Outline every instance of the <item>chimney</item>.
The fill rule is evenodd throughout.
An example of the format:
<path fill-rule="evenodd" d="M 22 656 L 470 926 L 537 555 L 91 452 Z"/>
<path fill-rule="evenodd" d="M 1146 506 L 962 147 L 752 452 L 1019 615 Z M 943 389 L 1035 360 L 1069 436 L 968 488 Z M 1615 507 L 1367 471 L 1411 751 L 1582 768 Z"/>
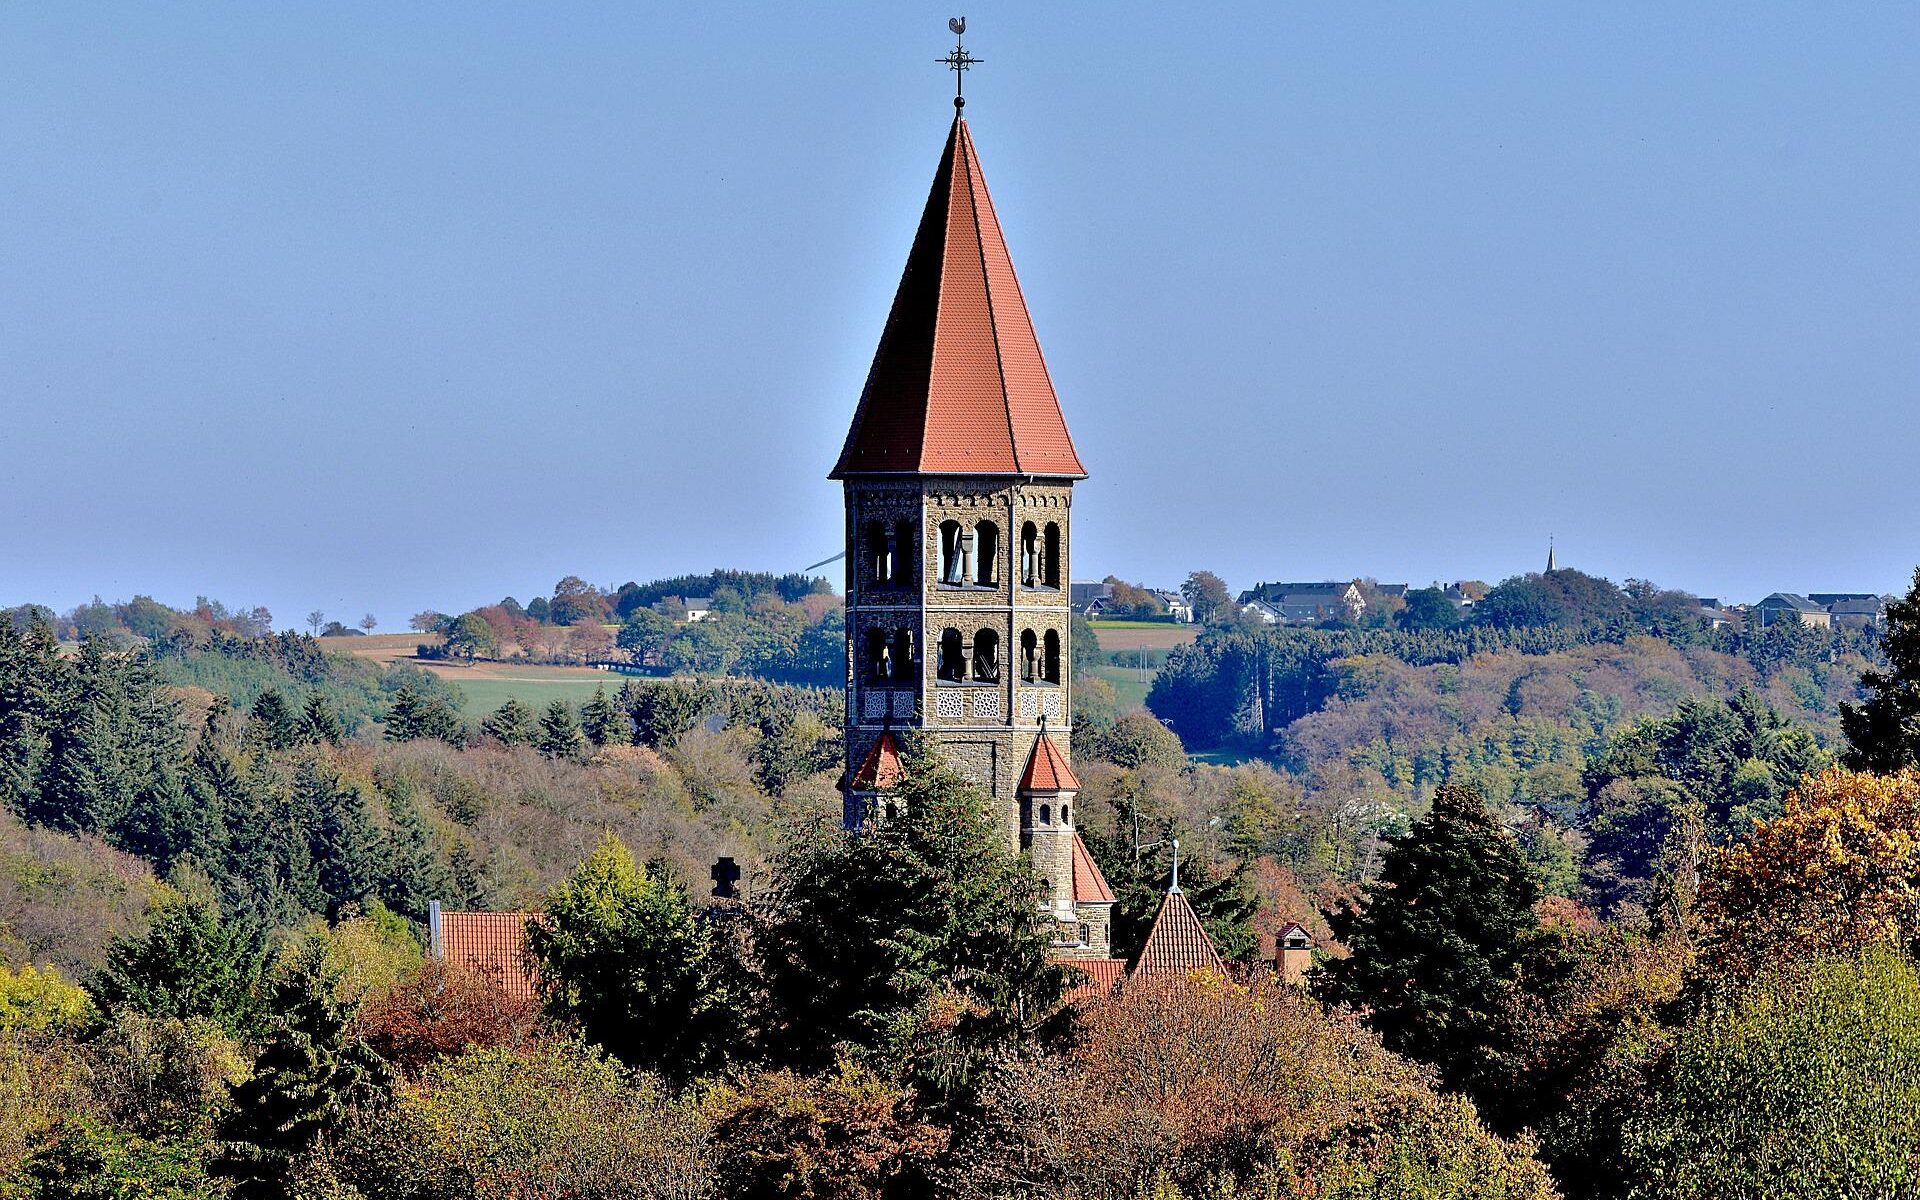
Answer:
<path fill-rule="evenodd" d="M 429 904 L 428 924 L 429 928 L 429 950 L 431 958 L 437 961 L 445 961 L 445 951 L 441 915 L 441 902 L 433 899 Z"/>

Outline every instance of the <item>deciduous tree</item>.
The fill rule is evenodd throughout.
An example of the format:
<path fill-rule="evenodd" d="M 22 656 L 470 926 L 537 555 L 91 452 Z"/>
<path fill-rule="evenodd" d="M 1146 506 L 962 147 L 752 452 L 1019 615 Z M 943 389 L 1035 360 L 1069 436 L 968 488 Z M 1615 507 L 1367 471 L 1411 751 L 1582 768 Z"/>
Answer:
<path fill-rule="evenodd" d="M 547 1012 L 556 1019 L 576 1023 L 586 1037 L 630 1065 L 682 1082 L 723 1062 L 734 999 L 720 989 L 707 929 L 694 913 L 684 889 L 656 867 L 642 867 L 619 839 L 608 833 L 594 853 L 546 897 L 544 918 L 528 925 L 528 948 L 539 969 L 539 981 Z"/>
<path fill-rule="evenodd" d="M 1720 971 L 1749 974 L 1774 958 L 1823 950 L 1847 951 L 1884 943 L 1901 948 L 1920 947 L 1920 774 L 1907 769 L 1891 777 L 1832 769 L 1805 781 L 1789 795 L 1784 815 L 1755 827 L 1748 839 L 1712 858 L 1702 888 L 1706 958 Z"/>

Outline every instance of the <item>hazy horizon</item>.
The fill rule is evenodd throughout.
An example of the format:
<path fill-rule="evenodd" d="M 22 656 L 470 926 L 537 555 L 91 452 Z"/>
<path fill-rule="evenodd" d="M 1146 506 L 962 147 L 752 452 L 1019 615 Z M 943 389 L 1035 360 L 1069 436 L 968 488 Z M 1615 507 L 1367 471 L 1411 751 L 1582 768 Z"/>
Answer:
<path fill-rule="evenodd" d="M 0 398 L 7 416 L 0 485 L 13 519 L 0 546 L 0 605 L 209 595 L 297 624 L 310 608 L 399 630 L 412 612 L 541 595 L 567 573 L 604 585 L 724 567 L 794 571 L 841 548 L 840 489 L 825 479 L 854 408 L 951 116 L 944 9 L 887 5 L 512 12 L 441 5 L 284 10 L 210 4 L 183 10 L 10 9 L 0 22 Z M 1103 11 L 969 4 L 969 120 L 1068 422 L 1091 473 L 1075 502 L 1076 574 L 1171 586 L 1201 567 L 1244 589 L 1258 581 L 1366 576 L 1412 584 L 1538 571 L 1553 534 L 1562 565 L 1749 602 L 1778 591 L 1903 591 L 1920 554 L 1920 504 L 1895 465 L 1920 436 L 1920 152 L 1909 133 L 1920 96 L 1920 9 L 1413 7 Z"/>

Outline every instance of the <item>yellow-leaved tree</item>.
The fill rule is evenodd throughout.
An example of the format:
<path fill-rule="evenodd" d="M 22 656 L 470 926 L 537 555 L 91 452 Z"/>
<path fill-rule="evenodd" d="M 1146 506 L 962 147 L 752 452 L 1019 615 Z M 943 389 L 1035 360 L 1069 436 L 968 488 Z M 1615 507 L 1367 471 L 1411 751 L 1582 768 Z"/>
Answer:
<path fill-rule="evenodd" d="M 1750 974 L 1777 958 L 1814 952 L 1846 952 L 1884 943 L 1906 948 L 1920 939 L 1920 774 L 1910 769 L 1886 776 L 1833 768 L 1806 779 L 1788 795 L 1782 816 L 1756 825 L 1748 839 L 1715 855 L 1701 889 L 1705 963 L 1724 972 Z"/>

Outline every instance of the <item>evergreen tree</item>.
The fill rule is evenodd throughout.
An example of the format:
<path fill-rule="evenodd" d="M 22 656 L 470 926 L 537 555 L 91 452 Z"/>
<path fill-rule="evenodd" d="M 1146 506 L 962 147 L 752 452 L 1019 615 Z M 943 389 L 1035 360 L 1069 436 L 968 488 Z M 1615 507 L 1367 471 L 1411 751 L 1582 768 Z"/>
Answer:
<path fill-rule="evenodd" d="M 592 855 L 546 896 L 545 920 L 528 925 L 528 946 L 540 967 L 540 983 L 549 1015 L 578 1024 L 584 1035 L 630 1066 L 658 1073 L 680 1083 L 718 1066 L 723 1061 L 732 1004 L 716 983 L 706 926 L 694 912 L 684 888 L 664 875 L 662 868 L 638 866 L 625 845 L 609 832 Z"/>
<path fill-rule="evenodd" d="M 222 857 L 221 883 L 232 910 L 254 913 L 266 921 L 287 922 L 307 913 L 324 911 L 326 904 L 311 852 L 317 813 L 313 797 L 288 788 L 274 765 L 263 757 L 256 759 L 244 777 L 239 777 L 230 760 L 221 769 L 222 778 L 231 779 L 235 790 L 227 805 L 226 836 Z"/>
<path fill-rule="evenodd" d="M 712 689 L 703 683 L 675 679 L 652 681 L 637 685 L 630 682 L 621 689 L 621 701 L 632 721 L 634 744 L 661 750 L 671 749 L 683 735 L 693 728 L 704 714 L 712 709 L 716 698 Z"/>
<path fill-rule="evenodd" d="M 49 766 L 28 817 L 38 823 L 66 831 L 103 833 L 115 826 L 131 807 L 131 777 L 121 733 L 128 722 L 129 713 L 117 674 L 101 640 L 90 638 L 84 641 L 72 668 L 76 685 L 65 710 L 54 716 Z"/>
<path fill-rule="evenodd" d="M 1465 787 L 1449 785 L 1437 789 L 1432 808 L 1405 836 L 1390 840 L 1379 881 L 1366 885 L 1361 909 L 1336 916 L 1333 931 L 1351 950 L 1351 957 L 1329 963 L 1321 988 L 1326 998 L 1361 1009 L 1389 1049 L 1434 1064 L 1452 1087 L 1468 1086 L 1498 1040 L 1530 935 L 1539 928 L 1533 909 L 1538 889 L 1522 853 L 1489 814 L 1479 796 Z"/>
<path fill-rule="evenodd" d="M 1151 834 L 1143 830 L 1142 838 L 1158 842 L 1139 856 L 1137 867 L 1125 829 L 1115 831 L 1123 836 L 1108 838 L 1091 828 L 1083 831 L 1084 839 L 1116 895 L 1110 929 L 1114 956 L 1130 959 L 1140 949 L 1160 908 L 1171 877 L 1171 841 L 1189 837 L 1169 822 L 1156 825 Z M 1223 958 L 1232 961 L 1248 960 L 1259 951 L 1259 935 L 1252 924 L 1261 902 L 1247 868 L 1241 864 L 1217 875 L 1202 859 L 1182 857 L 1181 888 Z"/>
<path fill-rule="evenodd" d="M 381 899 L 393 911 L 412 920 L 423 922 L 427 919 L 429 901 L 448 898 L 452 891 L 452 880 L 446 867 L 435 853 L 431 830 L 419 807 L 410 795 L 392 794 L 387 799 L 389 834 L 384 875 L 377 886 Z"/>
<path fill-rule="evenodd" d="M 62 662 L 51 626 L 43 613 L 35 611 L 20 631 L 9 621 L 0 621 L 0 807 L 19 815 L 40 809 L 39 798 L 42 777 L 53 754 L 53 735 L 58 717 L 70 707 L 71 673 Z"/>
<path fill-rule="evenodd" d="M 1916 570 L 1907 596 L 1888 605 L 1886 626 L 1879 640 L 1888 667 L 1869 670 L 1861 676 L 1862 687 L 1869 695 L 1860 703 L 1841 702 L 1841 723 L 1850 746 L 1842 761 L 1851 770 L 1890 774 L 1902 768 L 1920 766 L 1920 568 Z"/>
<path fill-rule="evenodd" d="M 313 745 L 338 745 L 345 739 L 346 733 L 344 725 L 330 702 L 318 691 L 309 695 L 302 712 L 298 739 L 301 743 Z"/>
<path fill-rule="evenodd" d="M 362 901 L 373 893 L 386 868 L 382 842 L 359 787 L 342 782 L 326 762 L 315 755 L 300 764 L 294 784 L 296 811 L 303 816 L 310 835 L 309 850 L 329 914 L 336 912 L 342 904 Z"/>
<path fill-rule="evenodd" d="M 247 734 L 249 741 L 270 750 L 287 750 L 300 743 L 303 731 L 301 719 L 295 714 L 284 696 L 277 689 L 268 688 L 260 693 L 249 714 Z"/>
<path fill-rule="evenodd" d="M 926 1029 L 918 1019 L 933 1004 L 943 1005 L 947 1067 L 933 1089 L 950 1094 L 973 1078 L 981 1063 L 1028 1036 L 1059 999 L 1065 976 L 1048 957 L 1050 934 L 1039 906 L 1038 884 L 1024 861 L 1011 852 L 980 791 L 939 762 L 915 738 L 907 747 L 908 776 L 894 796 L 900 818 L 856 833 L 812 824 L 795 829 L 775 856 L 773 888 L 756 952 L 769 1010 L 764 1023 L 773 1058 L 802 1070 L 822 1070 L 833 1062 L 838 1045 L 885 1058 L 901 1057 Z"/>
<path fill-rule="evenodd" d="M 439 696 L 423 696 L 410 685 L 403 685 L 395 694 L 386 721 L 385 737 L 391 741 L 406 741 L 430 738 L 453 742 L 459 739 L 459 720 Z"/>
<path fill-rule="evenodd" d="M 628 734 L 624 715 L 607 695 L 603 687 L 597 687 L 595 693 L 581 709 L 581 729 L 588 741 L 596 747 L 626 742 Z"/>
<path fill-rule="evenodd" d="M 209 1020 L 235 1034 L 245 1031 L 254 1009 L 261 966 L 259 939 L 247 926 L 223 920 L 211 902 L 175 896 L 157 904 L 150 910 L 148 928 L 137 936 L 118 939 L 109 946 L 106 961 L 88 988 L 106 1011 L 128 1010 L 150 1016 Z"/>
<path fill-rule="evenodd" d="M 533 744 L 539 736 L 537 725 L 532 711 L 516 697 L 509 697 L 500 707 L 483 719 L 481 727 L 483 733 L 508 746 Z"/>
<path fill-rule="evenodd" d="M 291 1167 L 319 1138 L 339 1126 L 353 1105 L 375 1098 L 388 1081 L 385 1065 L 351 1030 L 351 1015 L 332 998 L 338 974 L 327 967 L 325 940 L 311 938 L 298 947 L 286 975 L 274 988 L 269 1008 L 277 1015 L 248 1080 L 232 1090 L 232 1107 L 217 1129 L 219 1144 L 210 1173 L 231 1181 L 237 1200 L 289 1200 Z"/>
<path fill-rule="evenodd" d="M 537 747 L 542 754 L 550 758 L 579 759 L 584 751 L 585 743 L 571 706 L 562 700 L 556 699 L 550 703 L 541 719 Z"/>

